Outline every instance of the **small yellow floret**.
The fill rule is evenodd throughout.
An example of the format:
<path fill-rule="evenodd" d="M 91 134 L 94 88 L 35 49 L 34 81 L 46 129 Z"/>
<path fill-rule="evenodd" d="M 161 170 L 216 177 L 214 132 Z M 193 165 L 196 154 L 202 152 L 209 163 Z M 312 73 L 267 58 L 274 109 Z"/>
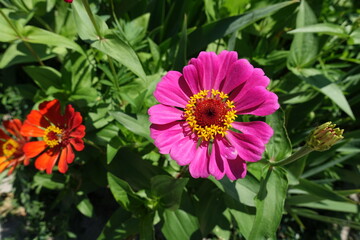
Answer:
<path fill-rule="evenodd" d="M 19 146 L 19 144 L 14 140 L 10 138 L 10 139 L 5 142 L 2 147 L 3 152 L 6 157 L 11 157 L 16 151 Z"/>
<path fill-rule="evenodd" d="M 223 138 L 227 134 L 227 130 L 231 127 L 231 123 L 235 121 L 236 115 L 236 110 L 234 110 L 235 106 L 233 101 L 228 100 L 228 95 L 218 90 L 212 89 L 209 97 L 209 90 L 203 90 L 196 94 L 190 97 L 190 99 L 184 110 L 184 116 L 187 122 L 194 133 L 201 139 L 207 141 L 213 140 L 217 135 L 221 135 Z M 199 125 L 197 121 L 195 116 L 196 108 L 196 104 L 200 101 L 206 100 L 208 99 L 218 99 L 222 100 L 228 109 L 226 115 L 222 117 L 222 121 L 219 126 L 214 124 L 207 126 L 203 126 Z"/>
<path fill-rule="evenodd" d="M 46 128 L 45 133 L 43 138 L 46 144 L 51 148 L 55 147 L 56 146 L 60 143 L 61 139 L 61 135 L 63 131 L 63 130 L 55 126 L 50 126 Z"/>

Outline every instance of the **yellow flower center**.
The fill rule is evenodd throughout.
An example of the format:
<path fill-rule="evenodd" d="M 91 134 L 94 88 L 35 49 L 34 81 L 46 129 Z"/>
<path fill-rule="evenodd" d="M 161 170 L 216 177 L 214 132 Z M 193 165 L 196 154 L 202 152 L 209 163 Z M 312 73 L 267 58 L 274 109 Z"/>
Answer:
<path fill-rule="evenodd" d="M 55 147 L 56 146 L 60 143 L 61 143 L 62 136 L 63 130 L 55 126 L 50 126 L 45 129 L 45 133 L 43 138 L 46 144 L 51 148 Z"/>
<path fill-rule="evenodd" d="M 227 134 L 227 130 L 231 127 L 231 123 L 235 121 L 236 115 L 236 110 L 232 110 L 235 108 L 233 101 L 228 100 L 228 95 L 224 93 L 217 90 L 211 89 L 213 90 L 203 90 L 196 94 L 190 97 L 190 99 L 184 110 L 184 116 L 187 122 L 194 133 L 201 139 L 207 141 L 214 139 L 217 135 L 221 135 L 223 137 Z"/>
<path fill-rule="evenodd" d="M 3 152 L 6 157 L 10 157 L 16 152 L 18 147 L 19 147 L 19 145 L 15 140 L 11 139 L 7 140 L 3 145 L 2 148 Z"/>

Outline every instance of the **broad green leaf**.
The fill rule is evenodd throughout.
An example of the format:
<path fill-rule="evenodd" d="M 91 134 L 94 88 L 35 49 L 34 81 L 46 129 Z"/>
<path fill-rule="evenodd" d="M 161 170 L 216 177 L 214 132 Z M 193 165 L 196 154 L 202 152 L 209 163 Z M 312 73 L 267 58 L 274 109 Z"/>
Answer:
<path fill-rule="evenodd" d="M 131 217 L 131 213 L 126 211 L 120 207 L 114 212 L 106 224 L 97 240 L 106 240 L 110 239 L 115 240 L 121 240 L 125 239 L 130 236 L 136 234 L 139 230 L 139 220 Z"/>
<path fill-rule="evenodd" d="M 24 67 L 25 72 L 34 80 L 34 82 L 45 92 L 46 92 L 50 89 L 55 88 L 60 90 L 62 88 L 61 84 L 62 84 L 61 78 L 61 74 L 55 69 L 51 67 L 45 66 L 28 66 Z"/>
<path fill-rule="evenodd" d="M 38 187 L 38 189 L 44 187 L 48 189 L 55 190 L 59 190 L 64 188 L 65 186 L 65 182 L 66 178 L 62 175 L 58 174 L 50 174 L 52 175 L 45 174 L 41 172 L 39 172 L 34 176 L 33 181 L 33 187 Z"/>
<path fill-rule="evenodd" d="M 333 224 L 337 224 L 343 226 L 348 226 L 355 229 L 360 230 L 360 223 L 358 222 L 351 221 L 347 219 L 336 218 L 323 215 L 319 215 L 319 214 L 313 211 L 308 210 L 304 209 L 292 209 L 292 212 L 296 213 L 297 215 L 320 221 L 327 222 Z"/>
<path fill-rule="evenodd" d="M 294 30 L 288 32 L 289 34 L 302 33 L 321 33 L 329 35 L 334 35 L 342 38 L 346 38 L 349 37 L 344 28 L 344 27 L 335 24 L 327 23 L 321 23 L 317 24 L 308 26 L 301 27 Z"/>
<path fill-rule="evenodd" d="M 108 172 L 107 177 L 108 175 L 108 181 L 110 189 L 115 199 L 124 209 L 133 211 L 133 212 L 137 211 L 138 208 L 141 207 L 142 203 L 143 203 L 140 197 L 136 195 L 136 194 L 132 189 L 129 184 L 125 181 Z"/>
<path fill-rule="evenodd" d="M 195 54 L 202 49 L 206 48 L 206 46 L 216 40 L 236 31 L 243 29 L 248 26 L 252 24 L 260 19 L 270 15 L 283 8 L 292 4 L 296 3 L 296 1 L 288 1 L 284 2 L 265 7 L 265 8 L 258 9 L 236 16 L 224 18 L 215 22 L 210 23 L 202 26 L 197 29 L 188 35 L 188 42 L 191 43 L 188 47 L 187 52 L 187 57 Z"/>
<path fill-rule="evenodd" d="M 262 176 L 260 189 L 255 201 L 256 201 L 256 214 L 252 229 L 250 235 L 248 239 L 276 239 L 276 232 L 282 218 L 284 208 L 284 204 L 287 192 L 287 181 L 286 176 L 284 172 L 281 168 L 271 168 L 265 169 Z"/>
<path fill-rule="evenodd" d="M 43 29 L 31 26 L 26 26 L 23 31 L 24 33 L 25 40 L 28 42 L 42 44 L 50 46 L 62 47 L 74 50 L 80 53 L 81 54 L 85 55 L 85 53 L 80 46 L 73 41 L 65 37 L 52 32 L 47 31 Z"/>
<path fill-rule="evenodd" d="M 149 126 L 150 128 L 150 123 L 148 122 L 143 122 L 141 118 L 137 119 L 134 118 L 122 112 L 118 111 L 117 112 L 113 111 L 113 112 L 108 113 L 115 118 L 115 120 L 119 122 L 124 125 L 124 127 L 134 133 L 144 137 L 150 140 L 151 140 L 150 135 Z"/>
<path fill-rule="evenodd" d="M 93 216 L 93 206 L 90 201 L 87 197 L 81 197 L 81 198 L 80 202 L 76 205 L 77 209 L 84 215 L 90 218 Z"/>
<path fill-rule="evenodd" d="M 353 31 L 350 35 L 349 44 L 360 44 L 360 28 L 357 28 L 357 29 Z"/>
<path fill-rule="evenodd" d="M 159 175 L 151 178 L 151 190 L 152 194 L 158 201 L 161 207 L 170 209 L 175 210 L 180 206 L 181 197 L 188 180 L 187 178 L 178 179 L 174 179 L 173 177 L 166 175 Z"/>
<path fill-rule="evenodd" d="M 9 24 L 3 16 L 4 15 L 0 14 L 0 24 L 1 28 L 0 35 L 0 42 L 10 42 L 19 39 L 19 37 L 13 28 Z M 0 9 L 0 11 L 2 11 L 7 18 L 10 13 L 14 13 L 8 9 Z"/>
<path fill-rule="evenodd" d="M 108 166 L 108 171 L 112 174 L 122 179 L 128 183 L 135 191 L 142 189 L 151 189 L 150 179 L 157 175 L 164 175 L 168 174 L 160 167 L 153 166 L 151 162 L 147 160 L 142 159 L 142 156 L 132 149 L 124 147 L 120 149 L 115 157 Z"/>
<path fill-rule="evenodd" d="M 73 11 L 74 20 L 75 20 L 78 32 L 79 35 L 82 40 L 95 41 L 99 40 L 100 39 L 92 22 L 88 15 L 82 2 L 80 1 L 73 1 L 72 5 Z M 95 15 L 95 21 L 98 26 L 100 31 L 102 35 L 102 37 L 104 36 L 108 29 L 108 28 L 104 20 L 99 17 Z"/>
<path fill-rule="evenodd" d="M 270 161 L 279 161 L 284 159 L 289 156 L 292 152 L 292 147 L 285 125 L 285 115 L 282 109 L 280 109 L 273 114 L 266 116 L 266 122 L 271 126 L 274 131 L 274 134 L 266 146 L 266 154 Z"/>
<path fill-rule="evenodd" d="M 123 144 L 122 140 L 118 136 L 114 136 L 107 145 L 106 153 L 107 159 L 107 163 L 110 164 L 113 159 L 120 148 Z"/>
<path fill-rule="evenodd" d="M 38 59 L 32 55 L 32 52 L 30 52 L 23 42 L 15 42 L 9 46 L 2 55 L 2 57 L 0 61 L 0 69 L 3 68 L 12 66 L 16 64 L 23 63 L 29 63 L 38 62 Z M 50 58 L 55 57 L 55 54 L 51 53 L 48 52 L 48 48 L 44 45 L 36 44 L 31 44 L 32 49 L 42 61 Z"/>
<path fill-rule="evenodd" d="M 294 186 L 294 188 L 300 189 L 305 191 L 311 194 L 322 198 L 325 199 L 336 201 L 343 201 L 341 202 L 351 201 L 348 199 L 338 194 L 332 190 L 324 186 L 305 179 L 300 179 L 299 185 Z"/>
<path fill-rule="evenodd" d="M 293 40 L 290 48 L 290 52 L 288 58 L 288 66 L 296 68 L 300 68 L 305 67 L 313 63 L 317 56 L 318 50 L 318 41 L 317 37 L 312 33 L 296 33 Z M 297 16 L 296 23 L 296 28 L 304 27 L 309 25 L 313 25 L 317 23 L 316 17 L 312 10 L 306 1 L 302 0 L 300 4 L 299 9 Z"/>
<path fill-rule="evenodd" d="M 155 239 L 154 232 L 153 222 L 154 220 L 154 213 L 150 213 L 143 216 L 141 217 L 139 223 L 139 228 L 140 240 L 148 240 Z"/>
<path fill-rule="evenodd" d="M 193 234 L 199 227 L 197 220 L 197 218 L 189 214 L 183 210 L 179 209 L 174 211 L 170 210 L 165 210 L 163 213 L 163 218 L 164 222 L 163 226 L 161 230 L 167 240 L 179 240 L 190 239 Z"/>
<path fill-rule="evenodd" d="M 135 74 L 142 79 L 146 81 L 146 75 L 143 68 L 141 63 L 136 53 L 127 43 L 122 40 L 116 35 L 112 34 L 108 34 L 101 40 L 95 41 L 91 46 L 95 48 L 106 54 L 117 61 L 125 66 Z"/>
<path fill-rule="evenodd" d="M 307 83 L 311 85 L 328 97 L 336 104 L 346 113 L 352 118 L 355 119 L 355 117 L 348 102 L 339 86 L 332 82 L 319 70 L 310 68 L 302 69 L 292 69 L 293 73 L 295 74 Z"/>

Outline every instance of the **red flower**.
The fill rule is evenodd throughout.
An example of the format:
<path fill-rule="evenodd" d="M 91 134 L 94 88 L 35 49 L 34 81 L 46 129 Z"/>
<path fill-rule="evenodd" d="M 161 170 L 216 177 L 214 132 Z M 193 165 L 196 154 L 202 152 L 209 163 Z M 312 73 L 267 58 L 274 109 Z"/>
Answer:
<path fill-rule="evenodd" d="M 0 128 L 0 172 L 3 172 L 6 168 L 10 168 L 8 174 L 11 174 L 18 164 L 24 161 L 24 165 L 29 165 L 29 158 L 24 154 L 23 149 L 24 144 L 30 139 L 21 135 L 20 131 L 22 124 L 19 119 L 14 119 L 10 120 L 3 121 L 3 125 L 8 133 L 13 137 L 11 137 L 4 131 Z"/>
<path fill-rule="evenodd" d="M 74 1 L 72 0 L 63 0 L 68 3 L 72 3 Z"/>
<path fill-rule="evenodd" d="M 61 114 L 61 108 L 58 99 L 44 102 L 39 105 L 39 110 L 32 110 L 25 121 L 21 129 L 21 133 L 25 136 L 42 137 L 42 141 L 29 142 L 24 145 L 24 152 L 27 157 L 31 158 L 39 155 L 35 162 L 35 167 L 40 170 L 45 170 L 49 174 L 51 173 L 53 168 L 58 160 L 58 168 L 59 172 L 64 173 L 68 170 L 68 164 L 72 163 L 75 157 L 73 148 L 77 151 L 82 151 L 84 148 L 84 143 L 82 139 L 85 135 L 85 126 L 81 124 L 82 122 L 82 117 L 79 112 L 75 112 L 74 108 L 70 105 L 67 105 L 64 115 Z"/>

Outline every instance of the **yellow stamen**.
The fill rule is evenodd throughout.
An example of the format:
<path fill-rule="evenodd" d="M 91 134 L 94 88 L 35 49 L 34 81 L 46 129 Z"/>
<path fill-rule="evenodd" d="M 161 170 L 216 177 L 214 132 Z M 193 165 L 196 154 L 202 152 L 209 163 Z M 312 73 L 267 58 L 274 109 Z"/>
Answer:
<path fill-rule="evenodd" d="M 194 133 L 201 139 L 208 141 L 214 139 L 217 135 L 221 135 L 223 137 L 227 134 L 227 130 L 231 127 L 231 123 L 235 121 L 236 115 L 236 110 L 232 110 L 235 108 L 233 101 L 228 100 L 228 95 L 218 90 L 211 89 L 211 94 L 209 94 L 210 90 L 202 90 L 198 93 L 190 97 L 190 99 L 184 110 L 184 116 L 187 122 Z M 197 104 L 205 100 L 212 101 L 208 99 L 222 100 L 220 101 L 225 104 L 224 108 L 226 108 L 226 115 L 220 116 L 218 124 L 203 125 L 199 125 L 198 118 L 197 120 L 195 114 L 196 112 Z"/>
<path fill-rule="evenodd" d="M 3 152 L 6 157 L 11 157 L 16 151 L 19 146 L 19 144 L 14 140 L 10 138 L 10 139 L 5 142 L 2 147 Z"/>
<path fill-rule="evenodd" d="M 56 146 L 61 142 L 61 138 L 63 130 L 55 126 L 50 126 L 45 129 L 45 133 L 43 138 L 46 144 L 51 148 L 52 148 Z"/>

